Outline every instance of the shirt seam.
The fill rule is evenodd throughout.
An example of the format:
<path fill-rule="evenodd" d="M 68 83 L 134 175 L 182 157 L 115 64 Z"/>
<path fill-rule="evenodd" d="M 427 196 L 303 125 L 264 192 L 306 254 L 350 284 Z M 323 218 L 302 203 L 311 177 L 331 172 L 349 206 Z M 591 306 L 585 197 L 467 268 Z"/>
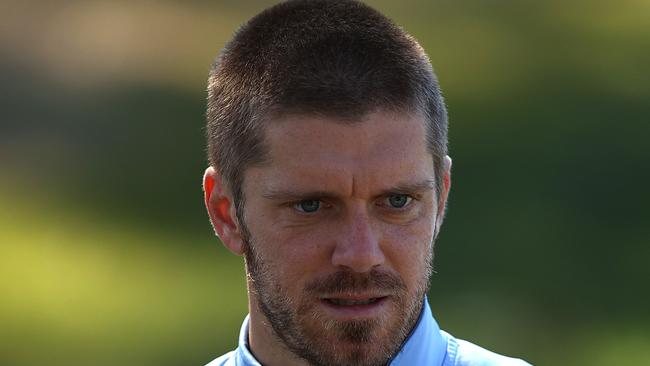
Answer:
<path fill-rule="evenodd" d="M 457 343 L 454 337 L 450 335 L 447 335 L 447 354 L 448 358 L 446 356 L 446 360 L 448 359 L 448 362 L 443 362 L 443 366 L 452 366 L 456 365 L 457 361 L 458 344 Z"/>

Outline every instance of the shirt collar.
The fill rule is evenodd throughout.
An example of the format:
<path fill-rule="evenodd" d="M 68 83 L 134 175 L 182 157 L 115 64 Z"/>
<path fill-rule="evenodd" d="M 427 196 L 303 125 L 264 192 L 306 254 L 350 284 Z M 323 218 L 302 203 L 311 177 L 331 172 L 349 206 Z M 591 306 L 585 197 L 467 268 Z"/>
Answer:
<path fill-rule="evenodd" d="M 236 354 L 236 366 L 262 366 L 255 358 L 250 351 L 248 340 L 249 330 L 250 315 L 247 315 L 244 320 L 240 331 L 238 344 L 238 348 Z"/>
<path fill-rule="evenodd" d="M 416 325 L 397 354 L 393 358 L 389 364 L 392 366 L 411 365 L 430 365 L 441 366 L 445 357 L 447 349 L 447 340 L 443 336 L 437 323 L 433 317 L 427 298 L 425 297 L 424 302 L 420 316 Z"/>
<path fill-rule="evenodd" d="M 442 335 L 439 327 L 432 315 L 431 310 L 426 297 L 425 297 L 420 315 L 415 327 L 407 338 L 399 351 L 392 359 L 389 364 L 391 366 L 414 365 L 433 365 L 438 366 L 442 365 L 447 349 L 447 341 Z M 238 348 L 236 354 L 236 365 L 247 366 L 261 366 L 249 350 L 248 336 L 250 316 L 248 314 L 243 322 L 239 336 Z"/>

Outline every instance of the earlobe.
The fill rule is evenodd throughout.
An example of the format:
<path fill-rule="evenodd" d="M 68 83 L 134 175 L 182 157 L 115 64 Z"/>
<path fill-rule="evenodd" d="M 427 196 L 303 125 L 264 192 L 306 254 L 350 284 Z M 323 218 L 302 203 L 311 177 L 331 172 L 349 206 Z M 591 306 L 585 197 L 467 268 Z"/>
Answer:
<path fill-rule="evenodd" d="M 234 253 L 242 256 L 244 247 L 237 222 L 232 199 L 228 193 L 219 174 L 216 169 L 212 167 L 208 167 L 205 172 L 203 180 L 204 200 L 212 224 L 216 234 L 227 248 Z"/>

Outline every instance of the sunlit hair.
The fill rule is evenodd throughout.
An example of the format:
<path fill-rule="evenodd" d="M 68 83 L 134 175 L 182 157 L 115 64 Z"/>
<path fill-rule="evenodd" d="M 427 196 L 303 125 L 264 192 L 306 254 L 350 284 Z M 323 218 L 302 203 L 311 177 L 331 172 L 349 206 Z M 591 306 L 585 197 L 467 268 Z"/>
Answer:
<path fill-rule="evenodd" d="M 357 1 L 343 0 L 292 0 L 274 6 L 257 15 L 239 29 L 217 58 L 209 73 L 208 88 L 207 131 L 209 163 L 218 170 L 233 196 L 239 215 L 243 210 L 242 186 L 245 170 L 251 166 L 262 164 L 268 159 L 268 150 L 264 142 L 264 126 L 280 116 L 291 114 L 316 115 L 333 118 L 345 123 L 355 123 L 368 113 L 377 110 L 382 110 L 421 116 L 427 123 L 426 141 L 434 162 L 437 190 L 441 191 L 443 168 L 442 160 L 447 153 L 447 114 L 437 81 L 427 56 L 416 40 L 379 12 Z"/>

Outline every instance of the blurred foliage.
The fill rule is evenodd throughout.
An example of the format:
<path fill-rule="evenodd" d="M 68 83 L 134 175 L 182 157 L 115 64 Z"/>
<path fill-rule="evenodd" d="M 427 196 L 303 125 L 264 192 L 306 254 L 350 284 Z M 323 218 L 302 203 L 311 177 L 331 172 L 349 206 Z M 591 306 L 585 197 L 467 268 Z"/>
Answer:
<path fill-rule="evenodd" d="M 235 345 L 240 322 L 247 311 L 242 262 L 224 250 L 212 233 L 202 206 L 200 179 L 205 166 L 204 125 L 205 76 L 214 57 L 238 25 L 271 2 L 152 1 L 117 1 L 5 1 L 0 4 L 0 177 L 0 365 L 201 365 Z M 439 1 L 368 1 L 397 21 L 422 42 L 436 68 L 450 109 L 450 145 L 454 163 L 452 195 L 445 224 L 436 248 L 436 270 L 430 295 L 432 307 L 443 329 L 503 353 L 521 356 L 537 364 L 598 365 L 650 363 L 650 291 L 650 242 L 648 174 L 650 123 L 650 3 L 644 0 L 590 1 L 443 0 Z"/>

